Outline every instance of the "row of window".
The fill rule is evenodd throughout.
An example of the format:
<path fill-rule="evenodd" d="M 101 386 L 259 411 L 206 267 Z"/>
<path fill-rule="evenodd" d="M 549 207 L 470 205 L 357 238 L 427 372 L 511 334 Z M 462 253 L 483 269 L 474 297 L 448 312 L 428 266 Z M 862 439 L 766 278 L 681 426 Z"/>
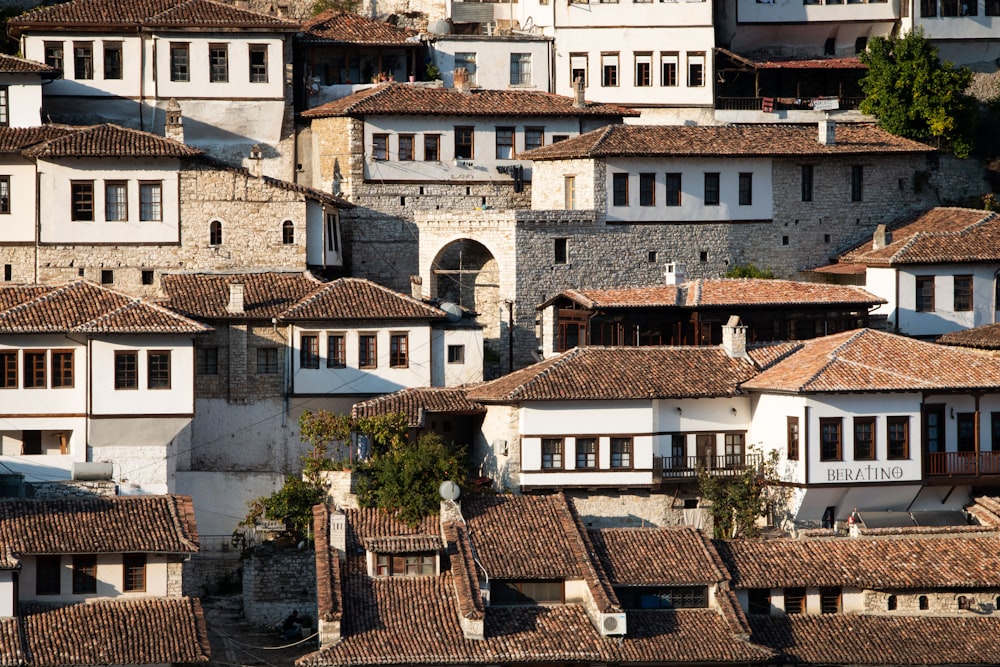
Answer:
<path fill-rule="evenodd" d="M 885 429 L 887 453 L 887 460 L 905 460 L 910 458 L 909 445 L 910 441 L 909 416 L 887 416 L 885 420 Z M 877 418 L 873 416 L 853 417 L 853 461 L 876 460 L 876 428 Z M 820 461 L 843 461 L 844 428 L 844 418 L 820 418 Z M 787 443 L 786 452 L 788 460 L 798 460 L 800 455 L 800 441 L 799 418 L 790 416 L 787 420 Z"/>
<path fill-rule="evenodd" d="M 575 463 L 575 470 L 597 470 L 599 457 L 599 437 L 576 437 L 574 449 Z M 565 469 L 565 438 L 541 438 L 541 466 L 543 470 L 560 470 Z M 631 469 L 633 465 L 633 443 L 632 438 L 624 437 L 611 437 L 609 442 L 610 446 L 610 468 L 615 469 Z"/>
<path fill-rule="evenodd" d="M 432 553 L 418 553 L 416 554 L 376 554 L 375 565 L 375 576 L 432 576 L 436 574 L 436 556 Z"/>
<path fill-rule="evenodd" d="M 800 166 L 801 184 L 801 201 L 806 202 L 812 202 L 814 194 L 815 165 L 806 164 Z M 860 202 L 864 200 L 864 165 L 851 165 L 850 198 L 851 202 Z"/>
<path fill-rule="evenodd" d="M 632 53 L 633 76 L 632 85 L 636 87 L 652 87 L 654 83 L 654 62 L 659 65 L 659 79 L 656 83 L 662 87 L 675 87 L 681 85 L 679 76 L 681 61 L 681 52 L 659 52 L 659 59 L 654 61 L 653 51 Z M 617 87 L 621 85 L 621 52 L 601 52 L 600 57 L 600 86 L 605 87 Z M 702 87 L 706 85 L 705 73 L 706 63 L 706 54 L 702 51 L 685 53 L 687 77 L 685 82 L 687 87 Z M 589 53 L 570 53 L 570 81 L 581 80 L 584 86 L 589 86 Z"/>
<path fill-rule="evenodd" d="M 109 221 L 129 221 L 129 181 L 113 181 L 104 181 L 104 220 Z M 95 180 L 75 180 L 70 182 L 71 196 L 71 220 L 76 221 L 95 221 Z M 161 221 L 163 217 L 162 196 L 162 181 L 138 181 L 139 221 Z M 9 201 L 5 212 L 9 212 Z"/>
<path fill-rule="evenodd" d="M 74 387 L 74 350 L 0 350 L 0 389 L 69 388 Z M 171 388 L 171 352 L 167 350 L 148 350 L 146 354 L 146 387 L 151 390 Z M 119 390 L 139 389 L 139 351 L 114 351 L 114 389 Z M 22 377 L 19 378 L 18 354 L 21 358 Z"/>
<path fill-rule="evenodd" d="M 510 53 L 509 58 L 509 86 L 532 86 L 532 57 L 530 53 Z M 477 52 L 456 52 L 454 56 L 454 69 L 464 68 L 466 70 L 468 83 L 473 86 L 478 84 L 477 75 Z"/>
<path fill-rule="evenodd" d="M 954 275 L 953 280 L 953 312 L 972 311 L 974 304 L 973 293 L 973 275 Z M 935 276 L 916 276 L 915 281 L 915 312 L 935 312 Z"/>
<path fill-rule="evenodd" d="M 649 207 L 657 205 L 657 173 L 638 173 L 638 206 Z M 664 205 L 670 207 L 679 207 L 682 203 L 682 174 L 678 172 L 667 172 L 662 182 L 664 197 Z M 612 178 L 612 206 L 631 206 L 630 188 L 631 175 L 627 173 L 613 173 Z M 703 182 L 702 201 L 705 206 L 716 206 L 720 204 L 720 172 L 705 172 Z M 753 181 L 753 172 L 740 172 L 738 178 L 738 205 L 752 205 Z"/>
<path fill-rule="evenodd" d="M 214 376 L 219 374 L 219 347 L 207 346 L 195 348 L 195 375 L 200 376 Z M 258 347 L 256 351 L 256 375 L 274 375 L 279 373 L 280 363 L 280 352 L 278 347 Z"/>
<path fill-rule="evenodd" d="M 60 595 L 62 586 L 62 575 L 63 565 L 61 556 L 36 556 L 35 594 L 39 596 Z M 72 594 L 92 594 L 97 592 L 97 556 L 88 554 L 72 555 Z M 122 558 L 123 592 L 141 592 L 146 590 L 146 571 L 147 559 L 145 554 L 124 554 Z"/>
<path fill-rule="evenodd" d="M 841 613 L 842 608 L 842 589 L 838 587 L 820 587 L 819 591 L 820 613 L 825 614 Z M 806 588 L 802 587 L 784 588 L 784 610 L 786 614 L 806 614 Z M 771 589 L 761 589 L 748 589 L 748 613 L 753 614 L 771 614 Z"/>
<path fill-rule="evenodd" d="M 966 17 L 979 15 L 979 0 L 921 0 L 920 5 L 921 17 Z M 986 16 L 1000 16 L 1000 0 L 985 0 L 983 9 Z"/>
<path fill-rule="evenodd" d="M 326 368 L 343 368 L 347 367 L 346 342 L 346 333 L 326 333 Z M 304 369 L 320 369 L 320 334 L 303 334 L 300 338 L 300 367 Z M 358 368 L 365 369 L 378 368 L 377 333 L 360 333 L 358 337 Z M 390 333 L 389 364 L 391 368 L 408 368 L 409 356 L 408 333 Z"/>
<path fill-rule="evenodd" d="M 495 128 L 495 159 L 513 159 L 515 154 L 524 150 L 530 150 L 544 146 L 545 127 L 525 127 L 521 133 L 514 126 L 500 126 Z M 390 160 L 394 154 L 396 161 L 414 161 L 419 159 L 417 154 L 418 140 L 416 134 L 395 134 L 396 145 L 393 153 L 389 133 L 377 133 L 372 135 L 371 158 L 380 161 Z M 453 131 L 454 147 L 453 159 L 470 160 L 475 158 L 475 126 L 456 126 Z M 423 133 L 419 141 L 422 145 L 422 161 L 441 161 L 441 134 Z M 553 143 L 566 139 L 568 135 L 552 135 Z"/>

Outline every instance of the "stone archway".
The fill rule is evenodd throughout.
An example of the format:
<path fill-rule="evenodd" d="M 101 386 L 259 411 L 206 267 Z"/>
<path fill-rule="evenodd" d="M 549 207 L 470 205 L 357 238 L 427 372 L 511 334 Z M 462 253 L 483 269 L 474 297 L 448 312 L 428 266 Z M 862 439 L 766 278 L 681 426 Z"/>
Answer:
<path fill-rule="evenodd" d="M 498 263 L 490 250 L 480 242 L 467 238 L 459 238 L 448 243 L 438 251 L 431 263 L 429 294 L 436 298 L 454 303 L 479 313 L 478 321 L 484 326 L 484 341 L 497 341 L 500 335 L 500 276 Z"/>

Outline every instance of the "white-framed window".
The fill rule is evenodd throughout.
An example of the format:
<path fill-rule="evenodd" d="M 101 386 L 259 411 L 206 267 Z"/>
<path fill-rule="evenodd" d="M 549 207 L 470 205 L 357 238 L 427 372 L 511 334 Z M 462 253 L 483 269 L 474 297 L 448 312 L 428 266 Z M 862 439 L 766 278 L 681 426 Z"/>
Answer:
<path fill-rule="evenodd" d="M 468 83 L 471 85 L 477 85 L 477 71 L 476 60 L 477 54 L 474 52 L 456 52 L 454 60 L 454 66 L 456 70 L 464 67 L 468 74 Z"/>
<path fill-rule="evenodd" d="M 588 84 L 588 55 L 585 53 L 570 53 L 570 80 L 572 84 L 579 78 L 582 82 L 585 88 Z"/>
<path fill-rule="evenodd" d="M 510 53 L 510 86 L 529 86 L 532 84 L 531 61 L 531 53 Z"/>
<path fill-rule="evenodd" d="M 647 87 L 652 86 L 652 53 L 635 53 L 635 74 L 634 85 L 637 87 Z"/>
<path fill-rule="evenodd" d="M 687 83 L 688 87 L 703 87 L 705 84 L 705 54 L 702 52 L 690 52 L 687 54 L 688 72 L 688 78 Z"/>
<path fill-rule="evenodd" d="M 670 52 L 666 53 L 661 53 L 660 59 L 661 69 L 661 74 L 660 85 L 666 87 L 674 87 L 678 85 L 678 78 L 679 56 L 677 52 Z"/>
<path fill-rule="evenodd" d="M 615 53 L 602 53 L 601 60 L 602 68 L 601 85 L 604 87 L 617 87 L 619 84 L 619 55 L 616 51 Z"/>

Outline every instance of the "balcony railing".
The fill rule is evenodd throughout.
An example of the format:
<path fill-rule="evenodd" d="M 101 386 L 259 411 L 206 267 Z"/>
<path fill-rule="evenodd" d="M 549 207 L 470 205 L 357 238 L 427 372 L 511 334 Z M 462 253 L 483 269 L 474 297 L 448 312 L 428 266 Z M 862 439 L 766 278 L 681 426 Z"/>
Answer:
<path fill-rule="evenodd" d="M 1000 451 L 987 451 L 985 452 L 935 452 L 927 454 L 928 468 L 928 475 L 967 476 L 992 475 L 1000 475 Z"/>
<path fill-rule="evenodd" d="M 660 479 L 689 478 L 697 477 L 698 471 L 703 469 L 716 476 L 737 476 L 748 468 L 757 467 L 762 461 L 761 454 L 741 455 L 703 456 L 671 457 L 655 457 L 653 462 L 654 478 Z"/>
<path fill-rule="evenodd" d="M 764 107 L 764 97 L 716 97 L 716 109 L 730 111 L 761 111 Z M 784 102 L 785 98 L 769 97 L 774 110 L 811 110 L 812 98 L 798 98 L 798 104 Z M 864 98 L 842 97 L 838 99 L 838 110 L 854 110 L 859 108 L 860 104 Z"/>

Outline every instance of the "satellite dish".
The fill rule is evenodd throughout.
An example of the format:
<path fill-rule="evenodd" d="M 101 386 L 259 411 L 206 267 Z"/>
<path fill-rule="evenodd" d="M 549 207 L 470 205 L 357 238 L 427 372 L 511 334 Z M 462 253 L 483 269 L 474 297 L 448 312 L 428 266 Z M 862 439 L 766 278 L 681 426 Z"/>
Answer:
<path fill-rule="evenodd" d="M 462 308 L 453 302 L 442 302 L 439 307 L 447 313 L 449 322 L 457 322 L 461 320 L 463 315 Z"/>
<path fill-rule="evenodd" d="M 442 499 L 453 501 L 457 500 L 460 494 L 460 487 L 453 481 L 447 480 L 442 482 L 439 488 L 439 493 Z"/>

